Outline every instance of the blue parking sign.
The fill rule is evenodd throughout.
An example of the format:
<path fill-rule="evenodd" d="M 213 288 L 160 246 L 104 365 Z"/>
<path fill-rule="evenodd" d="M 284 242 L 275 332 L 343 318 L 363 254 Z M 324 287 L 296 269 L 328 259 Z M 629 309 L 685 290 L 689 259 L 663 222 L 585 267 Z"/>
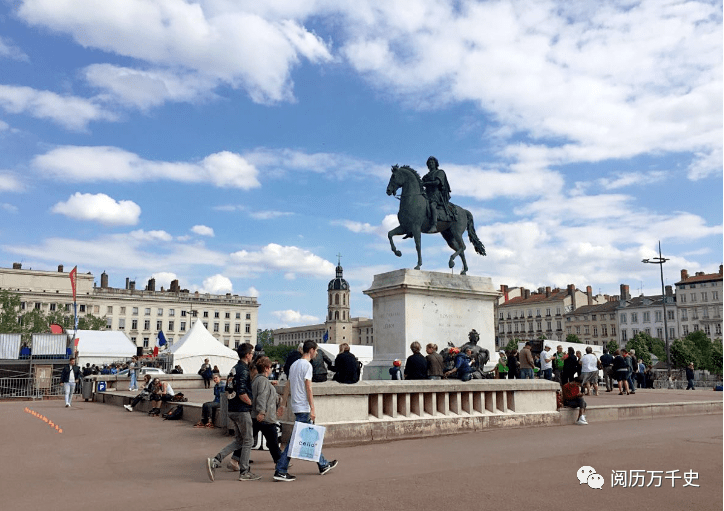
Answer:
<path fill-rule="evenodd" d="M 100 392 L 105 392 L 106 390 L 106 382 L 104 381 L 99 381 L 97 384 L 97 391 Z"/>

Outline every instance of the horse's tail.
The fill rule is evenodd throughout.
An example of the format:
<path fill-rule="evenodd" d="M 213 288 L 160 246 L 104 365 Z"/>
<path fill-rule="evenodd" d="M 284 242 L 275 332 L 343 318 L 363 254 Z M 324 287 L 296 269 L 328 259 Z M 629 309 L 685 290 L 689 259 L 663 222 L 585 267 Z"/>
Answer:
<path fill-rule="evenodd" d="M 464 210 L 467 216 L 467 229 L 470 242 L 472 243 L 477 253 L 485 257 L 486 253 L 485 247 L 478 237 L 475 230 L 473 216 L 470 211 Z"/>

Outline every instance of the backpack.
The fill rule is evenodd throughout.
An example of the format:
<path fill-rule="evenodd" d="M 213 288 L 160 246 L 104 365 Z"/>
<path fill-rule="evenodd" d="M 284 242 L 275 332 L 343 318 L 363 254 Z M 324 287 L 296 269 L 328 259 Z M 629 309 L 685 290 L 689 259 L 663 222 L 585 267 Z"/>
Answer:
<path fill-rule="evenodd" d="M 162 416 L 164 420 L 180 420 L 183 416 L 183 406 L 177 406 L 170 410 Z"/>
<path fill-rule="evenodd" d="M 179 392 L 180 393 L 176 393 L 171 399 L 171 401 L 176 402 L 187 402 L 188 400 L 184 395 L 183 393 Z"/>

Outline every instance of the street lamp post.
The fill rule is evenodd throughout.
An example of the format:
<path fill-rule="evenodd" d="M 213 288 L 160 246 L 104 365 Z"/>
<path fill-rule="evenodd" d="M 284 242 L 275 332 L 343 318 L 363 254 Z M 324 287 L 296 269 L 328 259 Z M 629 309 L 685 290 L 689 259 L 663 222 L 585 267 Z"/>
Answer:
<path fill-rule="evenodd" d="M 668 332 L 666 304 L 666 297 L 664 283 L 663 264 L 670 259 L 666 258 L 663 258 L 661 252 L 661 244 L 659 240 L 659 256 L 649 259 L 643 259 L 642 263 L 657 264 L 660 266 L 662 297 L 664 320 L 664 331 L 667 365 L 667 375 L 670 376 L 671 372 L 670 350 Z"/>

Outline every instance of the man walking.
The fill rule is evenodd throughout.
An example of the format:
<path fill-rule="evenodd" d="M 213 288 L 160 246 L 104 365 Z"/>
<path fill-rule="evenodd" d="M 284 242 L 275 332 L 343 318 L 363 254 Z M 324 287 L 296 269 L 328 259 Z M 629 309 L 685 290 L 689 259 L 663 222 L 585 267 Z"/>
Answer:
<path fill-rule="evenodd" d="M 288 400 L 290 400 L 291 411 L 295 414 L 295 421 L 308 424 L 313 424 L 316 417 L 313 397 L 312 384 L 313 370 L 310 361 L 315 357 L 318 348 L 317 343 L 311 340 L 306 340 L 303 345 L 302 357 L 291 365 L 288 379 L 277 414 L 278 418 L 282 416 Z M 288 455 L 289 451 L 289 444 L 288 442 L 276 465 L 273 480 L 287 482 L 293 481 L 297 478 L 287 472 L 290 459 Z M 318 465 L 320 475 L 324 475 L 337 466 L 337 460 L 329 461 L 320 453 Z"/>
<path fill-rule="evenodd" d="M 581 371 L 582 383 L 585 395 L 598 395 L 598 383 L 599 371 L 598 367 L 599 361 L 592 351 L 592 347 L 588 346 L 586 349 L 586 353 L 582 358 L 581 362 L 582 364 Z"/>
<path fill-rule="evenodd" d="M 240 360 L 232 370 L 233 374 L 232 387 L 228 397 L 228 418 L 231 422 L 235 433 L 235 440 L 225 447 L 213 458 L 207 458 L 207 472 L 210 480 L 214 481 L 216 468 L 220 467 L 224 458 L 235 450 L 240 449 L 239 468 L 240 472 L 239 481 L 252 481 L 261 479 L 261 476 L 255 474 L 250 471 L 249 462 L 250 454 L 253 443 L 251 409 L 252 411 L 252 391 L 249 365 L 253 358 L 254 347 L 249 342 L 240 345 L 237 351 Z"/>
<path fill-rule="evenodd" d="M 534 360 L 531 351 L 531 346 L 532 346 L 530 342 L 526 342 L 523 349 L 521 350 L 519 355 L 520 367 L 520 379 L 534 379 Z"/>
<path fill-rule="evenodd" d="M 71 407 L 72 397 L 75 389 L 76 381 L 80 379 L 80 368 L 75 363 L 75 358 L 70 358 L 68 365 L 64 366 L 61 372 L 61 381 L 64 387 L 65 401 L 65 407 Z"/>

